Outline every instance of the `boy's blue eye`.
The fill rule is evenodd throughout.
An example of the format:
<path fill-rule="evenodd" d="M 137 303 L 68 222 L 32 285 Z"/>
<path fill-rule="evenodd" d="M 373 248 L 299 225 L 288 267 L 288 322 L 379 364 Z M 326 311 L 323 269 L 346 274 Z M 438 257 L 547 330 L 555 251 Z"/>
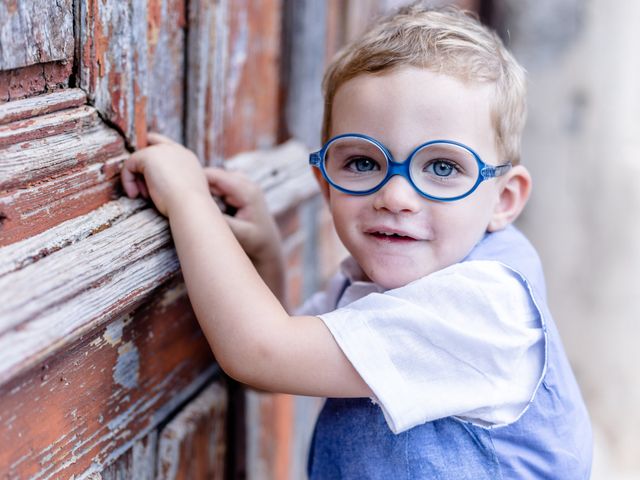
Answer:
<path fill-rule="evenodd" d="M 379 167 L 377 162 L 368 157 L 356 157 L 351 159 L 347 162 L 345 166 L 349 169 L 356 172 L 369 172 L 379 170 Z"/>
<path fill-rule="evenodd" d="M 455 173 L 456 169 L 455 165 L 447 161 L 442 160 L 438 160 L 432 162 L 425 167 L 425 172 L 434 174 L 439 177 L 446 177 L 450 176 Z"/>

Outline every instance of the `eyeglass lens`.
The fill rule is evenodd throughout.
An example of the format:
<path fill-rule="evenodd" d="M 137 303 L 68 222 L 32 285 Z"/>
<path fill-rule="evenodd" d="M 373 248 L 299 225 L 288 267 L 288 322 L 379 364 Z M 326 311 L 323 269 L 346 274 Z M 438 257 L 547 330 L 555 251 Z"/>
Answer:
<path fill-rule="evenodd" d="M 440 198 L 452 198 L 467 193 L 475 184 L 479 175 L 478 161 L 470 151 L 458 145 L 441 142 L 437 142 L 426 145 L 416 152 L 412 158 L 409 170 L 411 179 L 418 189 L 428 195 Z M 377 145 L 366 139 L 358 137 L 343 137 L 332 142 L 325 153 L 324 165 L 327 176 L 336 185 L 346 190 L 357 192 L 362 192 L 375 188 L 384 180 L 387 174 L 388 164 L 385 154 Z"/>

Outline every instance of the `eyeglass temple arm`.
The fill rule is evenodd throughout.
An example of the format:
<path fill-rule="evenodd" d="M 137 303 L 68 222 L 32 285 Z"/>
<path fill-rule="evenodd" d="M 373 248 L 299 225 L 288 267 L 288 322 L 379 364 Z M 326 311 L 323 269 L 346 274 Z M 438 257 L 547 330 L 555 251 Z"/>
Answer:
<path fill-rule="evenodd" d="M 309 155 L 309 164 L 316 167 L 320 166 L 321 160 L 320 150 L 319 152 L 314 152 Z"/>
<path fill-rule="evenodd" d="M 482 169 L 481 173 L 484 179 L 487 179 L 501 176 L 508 172 L 512 167 L 512 163 L 508 163 L 494 167 L 490 166 L 486 166 Z"/>

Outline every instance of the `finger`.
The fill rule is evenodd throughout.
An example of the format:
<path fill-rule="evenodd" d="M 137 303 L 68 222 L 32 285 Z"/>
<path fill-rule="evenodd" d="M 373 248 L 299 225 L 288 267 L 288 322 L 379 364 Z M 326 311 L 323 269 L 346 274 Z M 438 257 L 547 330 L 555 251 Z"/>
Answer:
<path fill-rule="evenodd" d="M 166 136 L 156 132 L 148 132 L 147 137 L 148 143 L 149 145 L 168 144 L 178 144 L 174 140 Z"/>
<path fill-rule="evenodd" d="M 224 217 L 228 224 L 234 235 L 241 243 L 245 243 L 246 239 L 250 237 L 253 226 L 250 222 L 247 222 L 225 214 Z"/>
<path fill-rule="evenodd" d="M 137 197 L 140 192 L 137 185 L 135 173 L 139 167 L 138 166 L 137 159 L 132 156 L 128 157 L 123 164 L 121 171 L 121 178 L 122 184 L 126 194 L 129 198 L 133 198 Z"/>
<path fill-rule="evenodd" d="M 143 198 L 148 199 L 149 197 L 148 189 L 145 182 L 143 177 L 137 176 L 136 177 L 136 185 L 141 194 Z"/>
<path fill-rule="evenodd" d="M 209 168 L 205 170 L 205 175 L 209 183 L 210 189 L 213 193 L 224 197 L 225 202 L 235 207 L 242 207 L 250 203 L 251 198 L 254 194 L 257 187 L 244 175 L 239 172 L 232 172 L 220 169 Z"/>

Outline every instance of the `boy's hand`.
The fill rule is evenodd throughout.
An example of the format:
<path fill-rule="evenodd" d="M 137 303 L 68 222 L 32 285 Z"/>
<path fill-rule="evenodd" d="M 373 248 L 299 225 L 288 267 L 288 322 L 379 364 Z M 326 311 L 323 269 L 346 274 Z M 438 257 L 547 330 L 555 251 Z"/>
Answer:
<path fill-rule="evenodd" d="M 128 197 L 134 198 L 140 195 L 146 198 L 151 198 L 158 211 L 165 216 L 169 216 L 171 208 L 176 202 L 183 202 L 193 195 L 199 195 L 210 196 L 206 178 L 195 154 L 181 145 L 162 135 L 155 133 L 148 133 L 149 146 L 133 153 L 124 163 L 122 170 L 122 185 Z"/>
<path fill-rule="evenodd" d="M 264 197 L 260 188 L 242 173 L 229 171 L 211 167 L 204 169 L 211 193 L 222 198 L 227 205 L 237 210 L 234 216 L 225 215 L 228 224 L 239 242 L 249 257 L 256 263 L 272 261 L 280 255 L 280 239 L 278 229 L 267 207 Z"/>

